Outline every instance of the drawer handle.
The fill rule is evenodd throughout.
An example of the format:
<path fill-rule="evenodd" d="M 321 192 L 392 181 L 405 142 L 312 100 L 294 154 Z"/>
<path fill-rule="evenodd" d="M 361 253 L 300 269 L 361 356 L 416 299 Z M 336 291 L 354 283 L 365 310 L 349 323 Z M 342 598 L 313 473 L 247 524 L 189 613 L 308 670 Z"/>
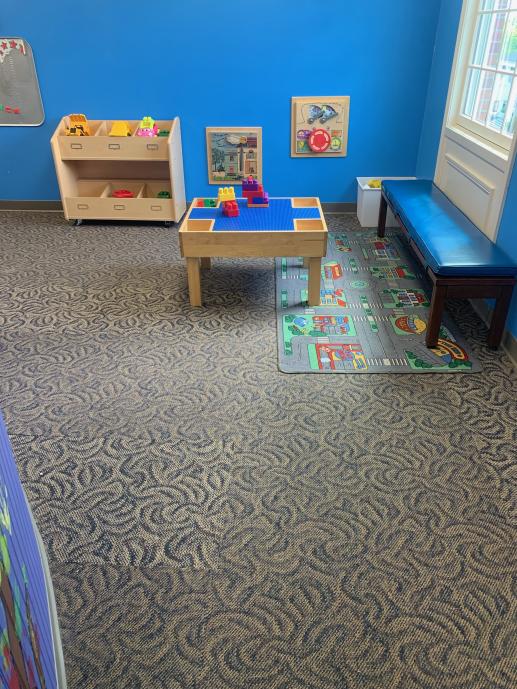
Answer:
<path fill-rule="evenodd" d="M 71 149 L 83 150 L 83 145 L 79 143 L 71 143 Z"/>
<path fill-rule="evenodd" d="M 114 144 L 110 143 L 109 145 L 108 143 L 108 148 L 112 150 L 120 150 L 120 144 Z"/>
<path fill-rule="evenodd" d="M 113 210 L 125 210 L 125 205 L 119 204 L 114 204 L 113 208 L 115 209 Z"/>
<path fill-rule="evenodd" d="M 88 209 L 90 205 L 82 203 L 78 203 L 77 206 L 78 209 Z"/>
<path fill-rule="evenodd" d="M 154 211 L 160 211 L 162 210 L 162 206 L 160 205 L 151 205 L 151 210 Z"/>
<path fill-rule="evenodd" d="M 155 144 L 148 143 L 147 145 L 147 149 L 150 150 L 158 150 L 158 146 L 159 145 Z"/>

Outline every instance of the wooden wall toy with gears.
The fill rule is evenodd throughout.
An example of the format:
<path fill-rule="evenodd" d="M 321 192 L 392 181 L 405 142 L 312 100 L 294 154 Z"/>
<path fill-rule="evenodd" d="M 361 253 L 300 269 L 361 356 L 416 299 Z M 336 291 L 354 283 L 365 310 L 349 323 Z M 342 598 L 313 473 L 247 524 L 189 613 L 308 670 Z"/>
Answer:
<path fill-rule="evenodd" d="M 316 97 L 292 97 L 291 150 L 291 156 L 314 157 L 327 157 L 346 156 L 347 149 L 350 98 L 346 96 L 320 96 Z"/>

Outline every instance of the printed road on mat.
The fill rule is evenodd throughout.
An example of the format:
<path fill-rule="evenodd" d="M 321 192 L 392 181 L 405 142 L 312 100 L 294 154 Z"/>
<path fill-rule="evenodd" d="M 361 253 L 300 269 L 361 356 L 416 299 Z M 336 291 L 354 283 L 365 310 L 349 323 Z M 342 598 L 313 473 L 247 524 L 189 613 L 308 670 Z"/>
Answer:
<path fill-rule="evenodd" d="M 479 363 L 470 356 L 455 327 L 445 314 L 437 348 L 427 349 L 425 341 L 430 302 L 430 286 L 420 267 L 413 258 L 401 234 L 392 230 L 383 240 L 378 238 L 375 230 L 348 231 L 329 234 L 327 255 L 322 261 L 321 306 L 309 307 L 307 301 L 307 273 L 301 258 L 282 258 L 276 260 L 276 278 L 279 361 L 280 370 L 286 372 L 353 373 L 396 372 L 402 373 L 451 372 L 475 372 L 481 370 Z"/>

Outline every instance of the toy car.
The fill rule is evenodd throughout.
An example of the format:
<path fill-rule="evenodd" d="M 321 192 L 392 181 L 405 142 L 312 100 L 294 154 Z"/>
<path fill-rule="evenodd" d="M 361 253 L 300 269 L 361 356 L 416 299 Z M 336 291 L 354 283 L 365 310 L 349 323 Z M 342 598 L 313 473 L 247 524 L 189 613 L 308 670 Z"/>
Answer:
<path fill-rule="evenodd" d="M 84 114 L 71 114 L 69 117 L 69 125 L 66 129 L 66 136 L 90 136 L 91 134 L 87 119 Z"/>

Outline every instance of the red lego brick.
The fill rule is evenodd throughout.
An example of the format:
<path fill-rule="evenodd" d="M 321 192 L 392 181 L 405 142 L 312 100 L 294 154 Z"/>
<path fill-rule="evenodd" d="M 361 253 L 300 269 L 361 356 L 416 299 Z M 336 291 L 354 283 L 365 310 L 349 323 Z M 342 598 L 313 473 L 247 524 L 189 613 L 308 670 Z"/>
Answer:
<path fill-rule="evenodd" d="M 239 209 L 237 201 L 227 201 L 223 203 L 223 214 L 227 217 L 239 217 Z"/>

